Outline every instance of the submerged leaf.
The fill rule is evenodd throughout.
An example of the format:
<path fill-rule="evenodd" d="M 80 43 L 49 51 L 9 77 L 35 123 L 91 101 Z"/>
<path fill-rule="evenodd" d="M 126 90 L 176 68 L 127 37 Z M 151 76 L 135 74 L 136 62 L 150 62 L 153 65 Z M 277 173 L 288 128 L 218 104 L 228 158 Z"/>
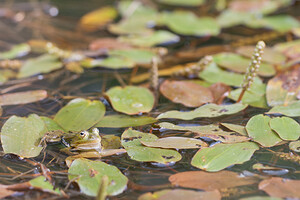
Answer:
<path fill-rule="evenodd" d="M 235 164 L 241 164 L 249 160 L 252 156 L 255 151 L 259 149 L 258 145 L 252 142 L 242 142 L 244 143 L 224 144 L 217 144 L 212 147 L 204 148 L 200 149 L 195 155 L 192 160 L 191 164 L 196 167 L 206 171 L 212 172 L 219 171 L 225 168 Z"/>
<path fill-rule="evenodd" d="M 80 98 L 79 98 L 71 100 L 67 105 L 60 109 L 56 115 L 55 114 L 54 121 L 56 122 L 63 128 L 67 131 L 80 131 L 89 129 L 99 121 L 101 120 L 105 113 L 105 108 L 104 104 L 100 101 L 95 100 L 93 101 L 88 100 Z"/>
<path fill-rule="evenodd" d="M 121 142 L 123 146 L 126 150 L 131 159 L 142 162 L 155 162 L 159 163 L 166 164 L 179 161 L 181 159 L 181 155 L 176 151 L 174 150 L 162 149 L 158 148 L 146 147 L 141 144 L 141 141 L 145 142 L 149 142 L 154 141 L 158 139 L 155 135 L 149 133 L 145 133 L 133 130 L 131 128 L 127 130 L 122 134 L 121 138 Z"/>
<path fill-rule="evenodd" d="M 217 189 L 218 190 L 224 188 L 232 188 L 237 186 L 248 185 L 252 184 L 257 182 L 255 178 L 251 177 L 244 177 L 239 175 L 238 173 L 229 171 L 224 171 L 212 173 L 201 171 L 187 171 L 185 172 L 180 172 L 170 176 L 169 180 L 172 184 L 173 185 L 188 188 L 199 189 L 207 191 L 213 191 Z"/>
<path fill-rule="evenodd" d="M 15 105 L 31 103 L 43 100 L 44 99 L 47 97 L 47 91 L 45 90 L 34 90 L 30 91 L 20 92 L 4 94 L 0 95 L 0 104 L 1 106 L 8 105 Z"/>
<path fill-rule="evenodd" d="M 192 138 L 180 137 L 167 137 L 165 138 L 161 138 L 154 141 L 141 141 L 142 144 L 149 147 L 167 148 L 180 149 L 191 149 L 205 147 L 208 145 L 206 143 L 200 140 Z"/>
<path fill-rule="evenodd" d="M 38 74 L 43 73 L 47 73 L 53 71 L 62 67 L 63 66 L 61 62 L 59 61 L 57 56 L 50 54 L 45 54 L 36 58 L 28 59 L 24 64 L 20 70 L 18 76 L 20 78 L 27 77 Z"/>
<path fill-rule="evenodd" d="M 291 117 L 299 117 L 300 115 L 300 101 L 296 101 L 296 102 L 290 104 L 286 106 L 284 105 L 275 106 L 270 110 L 265 114 L 280 114 L 285 115 Z"/>
<path fill-rule="evenodd" d="M 118 114 L 120 115 L 111 115 L 105 116 L 94 126 L 99 127 L 109 127 L 114 128 L 129 127 L 140 126 L 148 124 L 151 124 L 157 121 L 155 118 L 147 116 L 132 116 L 124 115 Z"/>
<path fill-rule="evenodd" d="M 243 104 L 238 103 L 236 104 L 225 105 L 207 104 L 202 106 L 192 111 L 185 112 L 175 111 L 168 111 L 159 115 L 156 119 L 168 118 L 172 118 L 186 120 L 190 120 L 195 118 L 204 117 L 218 117 L 224 115 L 228 115 L 237 113 L 246 108 L 248 106 Z"/>
<path fill-rule="evenodd" d="M 188 107 L 198 107 L 202 105 L 203 104 L 213 102 L 214 100 L 212 92 L 207 88 L 200 85 L 199 84 L 188 81 L 173 81 L 165 80 L 160 86 L 160 92 L 167 98 L 172 101 L 176 103 L 180 103 Z"/>
<path fill-rule="evenodd" d="M 219 191 L 215 190 L 216 191 L 197 191 L 182 189 L 172 189 L 174 190 L 168 189 L 164 189 L 166 190 L 162 190 L 155 192 L 151 193 L 151 192 L 146 193 L 140 196 L 139 196 L 138 200 L 180 200 L 184 199 L 195 200 L 199 199 L 204 200 L 219 200 L 221 199 L 221 195 Z"/>
<path fill-rule="evenodd" d="M 284 140 L 297 140 L 300 136 L 300 126 L 296 121 L 291 118 L 287 117 L 275 117 L 277 118 L 272 118 L 269 123 L 270 126 L 272 130 L 273 130 Z"/>
<path fill-rule="evenodd" d="M 248 134 L 254 141 L 259 143 L 260 144 L 265 147 L 271 147 L 282 141 L 280 137 L 270 128 L 269 123 L 271 119 L 270 117 L 260 114 L 252 117 L 248 122 L 246 126 L 246 129 Z"/>
<path fill-rule="evenodd" d="M 38 147 L 39 139 L 43 136 L 46 131 L 45 124 L 39 116 L 35 114 L 32 114 L 27 117 L 21 117 L 13 116 L 8 119 L 3 126 L 1 130 L 1 141 L 4 153 L 12 153 L 22 157 L 33 157 L 38 156 L 42 149 L 42 147 Z"/>
<path fill-rule="evenodd" d="M 103 162 L 99 161 L 93 161 L 86 159 L 75 159 L 68 170 L 69 180 L 72 180 L 77 177 L 79 178 L 75 180 L 79 186 L 81 191 L 85 194 L 91 196 L 96 196 L 98 192 L 101 182 L 103 176 L 107 176 L 109 180 L 109 183 L 106 191 L 109 196 L 113 196 L 117 195 L 121 193 L 125 190 L 128 181 L 127 177 L 122 174 L 115 166 L 109 165 Z"/>
<path fill-rule="evenodd" d="M 154 105 L 154 97 L 152 93 L 146 88 L 134 86 L 127 86 L 123 88 L 119 86 L 118 86 L 111 88 L 105 93 L 112 105 L 115 110 L 121 112 L 131 115 L 148 112 L 151 111 Z"/>

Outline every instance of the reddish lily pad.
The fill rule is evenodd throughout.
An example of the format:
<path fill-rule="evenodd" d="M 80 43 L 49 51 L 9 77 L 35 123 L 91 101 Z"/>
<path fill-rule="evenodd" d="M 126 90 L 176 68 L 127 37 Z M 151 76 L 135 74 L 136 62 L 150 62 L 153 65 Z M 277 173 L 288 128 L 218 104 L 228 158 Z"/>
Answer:
<path fill-rule="evenodd" d="M 203 104 L 211 102 L 215 101 L 214 100 L 212 92 L 207 88 L 200 85 L 199 84 L 188 81 L 172 81 L 166 80 L 161 84 L 160 88 L 160 92 L 167 98 L 176 103 L 180 103 L 188 107 L 198 107 Z"/>
<path fill-rule="evenodd" d="M 43 100 L 44 99 L 47 97 L 47 91 L 45 90 L 32 90 L 30 91 L 11 93 L 0 95 L 0 104 L 1 106 L 6 105 L 15 105 L 31 103 Z"/>

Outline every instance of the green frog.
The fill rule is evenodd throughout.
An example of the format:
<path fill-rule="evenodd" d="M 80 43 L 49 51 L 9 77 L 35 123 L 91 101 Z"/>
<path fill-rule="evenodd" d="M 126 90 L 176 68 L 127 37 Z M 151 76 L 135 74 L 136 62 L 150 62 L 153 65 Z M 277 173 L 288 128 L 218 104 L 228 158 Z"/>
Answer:
<path fill-rule="evenodd" d="M 74 133 L 65 133 L 61 131 L 56 131 L 48 132 L 43 138 L 40 143 L 45 142 L 53 143 L 54 142 L 60 142 L 67 147 L 60 150 L 70 155 L 79 154 L 83 152 L 95 151 L 100 152 L 102 151 L 101 138 L 99 134 L 99 130 L 97 128 L 93 128 L 91 132 L 85 130 L 80 132 Z"/>

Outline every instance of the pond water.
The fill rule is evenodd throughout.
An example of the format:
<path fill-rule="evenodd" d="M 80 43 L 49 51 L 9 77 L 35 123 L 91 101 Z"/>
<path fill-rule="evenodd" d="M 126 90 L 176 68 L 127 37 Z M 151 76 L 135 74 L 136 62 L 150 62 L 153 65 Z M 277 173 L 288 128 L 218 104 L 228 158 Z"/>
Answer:
<path fill-rule="evenodd" d="M 23 43 L 33 39 L 41 39 L 53 42 L 63 49 L 74 50 L 86 50 L 91 42 L 98 38 L 107 37 L 117 37 L 104 28 L 90 33 L 82 31 L 78 28 L 78 22 L 83 15 L 97 8 L 110 5 L 115 7 L 119 1 L 75 0 L 45 0 L 35 1 L 2 1 L 0 11 L 0 48 L 3 52 L 15 44 Z M 29 104 L 3 106 L 3 113 L 1 117 L 0 126 L 2 126 L 11 115 L 24 116 L 34 113 L 40 116 L 52 117 L 65 105 L 71 100 L 79 97 L 89 99 L 100 100 L 106 107 L 106 115 L 118 114 L 104 95 L 105 91 L 112 87 L 130 83 L 130 78 L 132 74 L 132 69 L 122 69 L 114 70 L 97 67 L 99 68 L 84 69 L 84 73 L 78 74 L 62 69 L 41 75 L 28 77 L 23 79 L 10 80 L 0 85 L 0 91 L 19 84 L 29 83 L 29 85 L 11 91 L 17 92 L 35 89 L 43 89 L 48 91 L 48 98 L 38 102 Z M 198 149 L 183 149 L 178 151 L 183 156 L 180 161 L 166 165 L 149 162 L 139 162 L 131 159 L 127 154 L 115 155 L 102 158 L 103 162 L 117 167 L 129 180 L 126 190 L 117 196 L 111 196 L 107 199 L 136 199 L 143 193 L 175 188 L 168 180 L 170 175 L 187 171 L 200 171 L 190 163 Z M 169 53 L 164 59 L 164 67 L 191 62 L 195 62 L 207 53 L 189 53 L 194 49 L 215 45 L 219 45 L 216 50 L 207 50 L 209 55 L 223 51 L 220 46 L 229 45 L 240 39 L 263 33 L 270 33 L 270 30 L 262 29 L 253 29 L 241 25 L 229 28 L 224 28 L 218 36 L 210 37 L 181 36 L 180 42 L 163 46 L 168 49 Z M 269 148 L 262 148 L 254 153 L 249 161 L 226 168 L 226 170 L 265 179 L 269 176 L 276 176 L 296 180 L 300 180 L 299 162 L 280 158 L 275 152 L 291 152 L 287 143 Z M 67 156 L 58 150 L 62 146 L 50 144 L 45 151 L 38 156 L 28 159 L 36 162 L 40 162 L 50 169 L 52 177 L 55 181 L 55 188 L 64 188 L 68 186 L 65 192 L 71 199 L 95 199 L 80 192 L 78 187 L 75 183 L 69 184 L 67 167 L 64 161 Z M 7 185 L 28 181 L 34 178 L 36 174 L 40 174 L 40 168 L 27 160 L 20 159 L 17 155 L 1 153 L 0 162 L 0 183 Z M 246 125 L 250 118 L 258 114 L 264 113 L 270 109 L 249 107 L 247 109 L 232 115 L 210 118 L 197 118 L 189 121 L 172 119 L 161 119 L 160 122 L 168 122 L 179 125 L 205 125 L 223 123 L 230 123 L 240 125 Z M 235 187 L 221 191 L 222 199 L 240 199 L 246 197 L 261 196 L 268 197 L 267 193 L 258 189 L 258 183 Z M 161 94 L 156 106 L 151 112 L 143 115 L 157 117 L 160 113 L 172 110 L 179 110 L 184 111 L 193 110 L 180 104 L 173 103 Z M 35 190 L 21 191 L 5 199 L 65 199 L 67 196 L 59 196 Z M 133 128 L 146 133 L 153 132 L 158 138 L 172 136 L 190 136 L 184 131 L 158 129 L 156 125 L 150 124 Z M 289 14 L 299 19 L 300 2 L 295 2 L 290 6 L 280 9 L 273 14 Z M 127 128 L 100 128 L 99 129 L 102 136 L 107 135 L 121 136 Z M 213 16 L 217 12 L 207 12 L 216 1 L 212 1 L 206 6 L 181 8 L 193 11 L 201 15 L 206 12 Z M 158 9 L 170 11 L 178 7 L 159 4 L 150 0 L 140 1 L 151 6 L 156 5 Z M 290 33 L 279 36 L 267 42 L 269 46 L 286 40 Z M 253 169 L 253 165 L 258 163 L 283 170 L 259 170 Z M 139 68 L 138 73 L 146 73 L 148 68 Z M 227 99 L 223 103 L 232 105 L 233 100 Z M 26 56 L 23 60 L 36 56 L 36 54 Z M 300 117 L 294 117 L 296 121 L 300 122 Z M 208 139 L 209 144 L 215 143 Z M 163 25 L 161 29 L 168 30 Z M 266 77 L 265 83 L 270 79 Z M 160 78 L 161 83 L 165 78 Z M 256 41 L 250 44 L 255 45 Z"/>

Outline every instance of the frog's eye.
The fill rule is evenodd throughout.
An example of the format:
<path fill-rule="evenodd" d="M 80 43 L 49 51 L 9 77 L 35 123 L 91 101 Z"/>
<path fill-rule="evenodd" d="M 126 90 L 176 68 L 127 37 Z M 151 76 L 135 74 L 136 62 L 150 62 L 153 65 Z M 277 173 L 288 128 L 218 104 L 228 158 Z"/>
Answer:
<path fill-rule="evenodd" d="M 83 131 L 81 132 L 80 133 L 80 137 L 83 139 L 88 138 L 89 134 L 88 131 Z"/>

